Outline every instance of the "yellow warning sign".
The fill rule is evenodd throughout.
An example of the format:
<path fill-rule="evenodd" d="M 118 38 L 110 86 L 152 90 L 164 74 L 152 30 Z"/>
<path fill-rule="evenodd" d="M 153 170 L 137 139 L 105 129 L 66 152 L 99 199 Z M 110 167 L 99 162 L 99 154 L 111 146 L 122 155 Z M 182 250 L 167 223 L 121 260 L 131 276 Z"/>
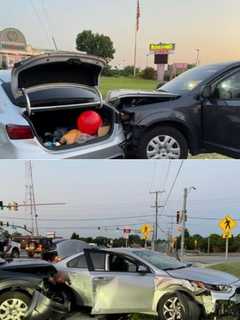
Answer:
<path fill-rule="evenodd" d="M 237 226 L 237 221 L 233 219 L 230 215 L 228 215 L 219 221 L 219 226 L 222 230 L 223 232 L 223 236 L 225 239 L 233 237 L 232 236 L 232 229 L 236 228 Z"/>
<path fill-rule="evenodd" d="M 153 230 L 152 226 L 148 224 L 145 224 L 141 226 L 140 231 L 143 235 L 144 240 L 145 239 L 148 239 Z"/>

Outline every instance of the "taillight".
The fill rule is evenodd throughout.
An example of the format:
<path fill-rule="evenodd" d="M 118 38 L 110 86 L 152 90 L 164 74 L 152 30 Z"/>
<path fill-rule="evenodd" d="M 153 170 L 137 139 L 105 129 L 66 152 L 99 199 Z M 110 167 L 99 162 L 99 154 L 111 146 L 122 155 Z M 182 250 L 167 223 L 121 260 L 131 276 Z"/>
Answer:
<path fill-rule="evenodd" d="M 23 139 L 31 139 L 33 138 L 33 134 L 31 129 L 29 126 L 15 125 L 10 124 L 6 126 L 6 128 L 9 138 L 14 140 Z"/>

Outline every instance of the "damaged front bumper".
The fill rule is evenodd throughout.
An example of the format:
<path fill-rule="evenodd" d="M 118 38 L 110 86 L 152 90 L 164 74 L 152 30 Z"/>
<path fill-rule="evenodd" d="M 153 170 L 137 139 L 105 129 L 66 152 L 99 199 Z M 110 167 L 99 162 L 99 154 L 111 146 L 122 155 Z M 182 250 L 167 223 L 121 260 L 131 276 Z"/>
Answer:
<path fill-rule="evenodd" d="M 30 307 L 26 316 L 26 320 L 52 320 L 62 320 L 66 319 L 69 314 L 69 304 L 70 303 L 66 302 L 62 304 L 56 302 L 42 294 L 40 291 L 36 291 L 33 297 L 31 306 Z"/>
<path fill-rule="evenodd" d="M 238 283 L 233 284 L 229 290 L 228 292 L 208 291 L 196 297 L 197 300 L 204 308 L 206 315 L 213 315 L 218 317 L 232 316 L 236 317 L 240 317 L 240 282 L 236 282 Z"/>

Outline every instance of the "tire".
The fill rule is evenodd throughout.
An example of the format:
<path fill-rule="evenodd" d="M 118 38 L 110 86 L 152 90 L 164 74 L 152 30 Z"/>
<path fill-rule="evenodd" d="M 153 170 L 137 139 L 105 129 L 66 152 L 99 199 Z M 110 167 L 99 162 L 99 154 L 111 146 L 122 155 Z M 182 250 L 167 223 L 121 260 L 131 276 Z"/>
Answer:
<path fill-rule="evenodd" d="M 182 133 L 178 130 L 172 127 L 163 126 L 159 126 L 146 131 L 143 135 L 137 148 L 137 157 L 141 159 L 187 159 L 189 150 L 187 142 L 185 138 Z"/>
<path fill-rule="evenodd" d="M 160 301 L 158 307 L 158 319 L 161 320 L 189 320 L 193 319 L 196 320 L 200 320 L 201 316 L 201 311 L 199 306 L 189 297 L 183 293 L 176 292 L 174 293 L 169 293 L 164 295 Z M 171 302 L 174 302 L 174 305 L 171 304 Z M 174 309 L 177 306 L 178 310 Z M 170 311 L 173 310 L 172 312 Z"/>
<path fill-rule="evenodd" d="M 20 253 L 18 249 L 16 248 L 15 247 L 12 251 L 11 256 L 11 258 L 18 259 L 20 257 Z"/>
<path fill-rule="evenodd" d="M 11 292 L 6 292 L 2 294 L 0 294 L 0 319 L 13 320 L 21 320 L 25 319 L 25 316 L 31 304 L 31 299 L 28 295 L 18 291 L 13 291 Z M 14 308 L 13 309 L 12 304 L 14 304 Z"/>

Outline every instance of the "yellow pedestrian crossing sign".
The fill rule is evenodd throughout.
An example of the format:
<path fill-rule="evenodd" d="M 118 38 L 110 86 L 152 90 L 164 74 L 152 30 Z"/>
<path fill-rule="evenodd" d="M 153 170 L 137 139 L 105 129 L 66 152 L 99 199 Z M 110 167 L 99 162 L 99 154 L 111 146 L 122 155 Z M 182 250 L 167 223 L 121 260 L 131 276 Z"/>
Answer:
<path fill-rule="evenodd" d="M 236 228 L 237 226 L 237 221 L 233 219 L 230 215 L 228 215 L 219 221 L 219 226 L 222 230 L 223 232 L 223 236 L 225 239 L 233 237 L 232 236 L 232 229 Z"/>
<path fill-rule="evenodd" d="M 145 224 L 141 226 L 140 231 L 142 234 L 144 239 L 147 240 L 152 232 L 153 230 L 152 226 L 148 224 Z"/>

